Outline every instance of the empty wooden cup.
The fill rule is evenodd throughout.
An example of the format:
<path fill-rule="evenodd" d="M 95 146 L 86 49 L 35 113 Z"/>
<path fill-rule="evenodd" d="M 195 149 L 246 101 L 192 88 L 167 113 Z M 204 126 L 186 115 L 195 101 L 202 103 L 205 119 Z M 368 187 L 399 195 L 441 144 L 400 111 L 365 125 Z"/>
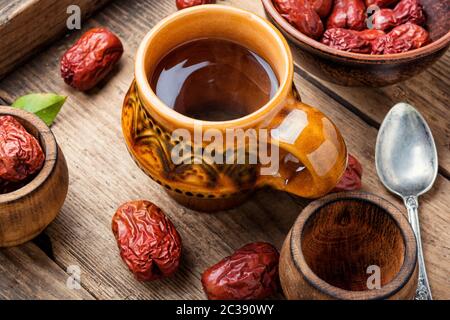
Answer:
<path fill-rule="evenodd" d="M 387 201 L 374 195 L 362 193 L 341 193 L 331 195 L 314 202 L 304 209 L 295 223 L 283 246 L 280 261 L 280 277 L 285 296 L 289 299 L 347 299 L 351 300 L 382 299 L 410 299 L 414 297 L 417 284 L 417 250 L 415 237 L 412 229 L 405 216 L 393 205 Z"/>
<path fill-rule="evenodd" d="M 67 165 L 64 156 L 55 139 L 51 131 L 43 121 L 33 114 L 25 111 L 8 107 L 0 106 L 0 116 L 5 115 L 10 115 L 20 122 L 28 132 L 38 139 L 45 155 L 45 161 L 43 167 L 33 180 L 21 188 L 12 192 L 4 194 L 0 194 L 0 247 L 6 247 L 18 245 L 28 241 L 35 237 L 45 229 L 55 218 L 63 205 L 67 194 L 69 177 Z"/>

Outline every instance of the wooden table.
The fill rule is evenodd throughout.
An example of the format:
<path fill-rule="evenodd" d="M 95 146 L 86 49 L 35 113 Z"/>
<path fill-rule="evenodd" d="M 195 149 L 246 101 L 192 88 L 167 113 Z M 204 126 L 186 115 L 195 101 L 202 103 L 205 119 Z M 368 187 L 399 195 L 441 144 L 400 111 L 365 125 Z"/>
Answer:
<path fill-rule="evenodd" d="M 119 35 L 124 42 L 126 53 L 113 77 L 98 91 L 88 94 L 79 93 L 66 86 L 59 76 L 59 57 L 82 33 L 78 32 L 57 41 L 0 81 L 0 98 L 9 104 L 19 96 L 32 92 L 53 92 L 68 95 L 69 99 L 52 128 L 67 159 L 70 172 L 70 187 L 67 200 L 59 216 L 39 238 L 20 247 L 0 250 L 0 299 L 24 298 L 113 299 L 205 299 L 199 278 L 203 270 L 246 243 L 259 240 L 271 242 L 280 248 L 288 231 L 307 201 L 280 192 L 265 190 L 256 193 L 251 200 L 236 209 L 211 215 L 199 213 L 183 208 L 168 197 L 165 192 L 136 166 L 128 154 L 122 136 L 120 124 L 122 100 L 133 78 L 133 61 L 136 50 L 145 33 L 162 18 L 176 11 L 174 0 L 151 1 L 147 0 L 119 0 L 111 2 L 82 26 L 84 30 L 100 25 L 107 26 Z M 349 150 L 361 160 L 364 170 L 363 190 L 383 196 L 402 208 L 402 203 L 383 188 L 376 175 L 374 161 L 374 149 L 378 126 L 386 113 L 397 101 L 409 101 L 421 111 L 431 126 L 437 142 L 440 159 L 440 173 L 433 189 L 421 199 L 421 220 L 425 254 L 431 285 L 436 299 L 450 299 L 450 126 L 449 95 L 450 52 L 441 60 L 425 73 L 404 83 L 381 89 L 361 89 L 339 87 L 317 79 L 297 66 L 295 81 L 305 102 L 315 106 L 331 117 L 341 130 L 348 144 Z M 121 260 L 110 227 L 112 215 L 121 203 L 139 197 L 158 203 L 178 228 L 184 243 L 184 254 L 181 268 L 174 278 L 151 283 L 140 283 L 135 280 Z M 259 0 L 227 0 L 218 2 L 248 10 L 265 16 Z M 80 266 L 82 289 L 73 291 L 65 285 L 70 273 L 69 266 Z"/>

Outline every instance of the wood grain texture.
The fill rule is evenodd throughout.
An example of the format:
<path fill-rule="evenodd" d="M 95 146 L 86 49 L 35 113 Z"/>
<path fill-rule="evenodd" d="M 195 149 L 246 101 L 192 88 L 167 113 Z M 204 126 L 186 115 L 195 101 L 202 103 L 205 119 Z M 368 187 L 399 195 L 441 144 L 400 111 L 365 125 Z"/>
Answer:
<path fill-rule="evenodd" d="M 0 249 L 0 272 L 1 276 L 0 287 L 0 299 L 15 299 L 19 300 L 30 299 L 65 299 L 88 300 L 93 298 L 85 289 L 71 290 L 65 285 L 69 275 L 52 261 L 37 247 L 32 242 L 19 247 L 4 249 Z"/>
<path fill-rule="evenodd" d="M 85 30 L 93 26 L 104 25 L 116 32 L 124 42 L 126 53 L 111 78 L 102 88 L 87 95 L 68 88 L 59 76 L 59 57 L 82 33 L 76 33 L 56 43 L 0 82 L 0 97 L 9 102 L 22 95 L 31 92 L 56 92 L 70 96 L 52 128 L 57 139 L 66 156 L 71 176 L 68 198 L 59 216 L 46 232 L 52 240 L 56 262 L 64 268 L 70 265 L 80 265 L 82 272 L 81 284 L 98 299 L 204 299 L 200 281 L 201 272 L 246 243 L 254 241 L 268 241 L 280 248 L 301 209 L 308 203 L 304 200 L 270 190 L 261 190 L 240 208 L 211 215 L 203 214 L 183 208 L 170 199 L 165 192 L 136 166 L 127 152 L 120 128 L 121 109 L 124 96 L 133 78 L 133 63 L 136 50 L 144 34 L 162 18 L 176 10 L 174 1 L 131 1 L 119 0 L 113 2 L 83 26 Z M 173 221 L 183 239 L 184 251 L 181 270 L 172 278 L 154 283 L 140 283 L 135 280 L 120 259 L 111 230 L 111 219 L 118 206 L 126 201 L 140 198 L 147 199 L 159 205 Z M 376 175 L 374 163 L 374 149 L 377 130 L 310 82 L 297 75 L 295 81 L 304 102 L 317 107 L 331 117 L 343 133 L 351 152 L 360 159 L 365 170 L 363 183 L 365 190 L 389 199 L 402 209 L 402 204 L 383 188 Z M 450 182 L 440 175 L 435 186 L 422 200 L 421 213 L 424 248 L 430 280 L 436 299 L 450 299 L 448 272 L 450 268 L 450 224 L 448 215 Z M 233 0 L 219 2 L 249 9 L 263 15 L 259 1 Z M 21 268 L 9 272 L 20 274 Z"/>
<path fill-rule="evenodd" d="M 33 53 L 58 36 L 64 34 L 67 30 L 66 22 L 68 17 L 67 10 L 68 6 L 73 5 L 78 5 L 81 10 L 82 16 L 86 17 L 94 11 L 104 5 L 109 0 L 37 0 L 13 0 L 0 2 L 0 78 Z"/>
<path fill-rule="evenodd" d="M 9 0 L 0 0 L 0 10 L 6 7 L 11 1 Z"/>

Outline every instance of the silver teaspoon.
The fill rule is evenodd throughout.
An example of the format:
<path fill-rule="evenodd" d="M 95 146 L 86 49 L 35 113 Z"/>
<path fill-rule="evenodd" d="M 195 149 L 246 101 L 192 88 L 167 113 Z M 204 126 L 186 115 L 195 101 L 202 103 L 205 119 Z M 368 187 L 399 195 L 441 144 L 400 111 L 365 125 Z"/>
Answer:
<path fill-rule="evenodd" d="M 423 255 L 418 212 L 418 197 L 430 190 L 437 176 L 438 168 L 438 160 L 436 148 L 431 131 L 425 120 L 417 110 L 407 103 L 399 103 L 390 110 L 382 124 L 377 137 L 375 159 L 378 175 L 382 182 L 388 190 L 402 198 L 408 211 L 408 216 L 417 240 L 419 277 L 415 300 L 432 300 L 431 290 L 429 284 Z"/>

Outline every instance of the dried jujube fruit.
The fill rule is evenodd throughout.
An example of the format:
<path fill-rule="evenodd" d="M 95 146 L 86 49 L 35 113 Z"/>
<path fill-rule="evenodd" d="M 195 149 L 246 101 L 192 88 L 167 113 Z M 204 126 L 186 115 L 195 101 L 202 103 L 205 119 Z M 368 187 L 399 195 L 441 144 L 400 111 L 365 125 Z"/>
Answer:
<path fill-rule="evenodd" d="M 392 54 L 404 52 L 408 51 L 422 47 L 431 42 L 429 34 L 425 29 L 417 25 L 411 23 L 407 23 L 396 27 L 391 31 L 385 35 L 378 38 L 373 43 L 372 54 Z"/>
<path fill-rule="evenodd" d="M 332 1 L 320 0 L 272 0 L 277 11 L 291 24 L 304 34 L 314 39 L 318 39 L 328 46 L 339 50 L 356 53 L 377 55 L 403 52 L 419 48 L 431 42 L 428 32 L 419 26 L 425 25 L 426 15 L 419 0 L 336 0 Z M 324 24 L 327 28 L 324 33 Z"/>
<path fill-rule="evenodd" d="M 255 300 L 267 298 L 278 290 L 279 277 L 278 273 L 279 255 L 278 251 L 271 244 L 260 242 L 248 244 L 238 250 L 230 256 L 225 258 L 205 271 L 202 276 L 202 283 L 205 292 L 209 300 Z"/>
<path fill-rule="evenodd" d="M 343 28 L 357 30 L 363 30 L 366 26 L 365 22 L 366 16 L 366 8 L 362 0 L 335 0 L 333 8 L 330 16 L 327 23 L 327 29 L 336 28 Z"/>
<path fill-rule="evenodd" d="M 212 4 L 216 2 L 215 0 L 176 0 L 176 5 L 179 10 L 195 6 L 207 4 Z"/>
<path fill-rule="evenodd" d="M 123 46 L 119 38 L 113 33 L 105 28 L 95 28 L 86 32 L 63 56 L 61 62 L 61 75 L 67 84 L 81 91 L 87 91 L 93 88 L 109 74 L 120 59 L 124 51 Z"/>
<path fill-rule="evenodd" d="M 345 172 L 343 176 L 338 184 L 332 192 L 355 191 L 361 189 L 362 185 L 362 179 L 363 169 L 359 161 L 353 156 L 349 154 L 348 157 L 348 164 Z"/>
<path fill-rule="evenodd" d="M 0 184 L 5 188 L 6 184 L 11 185 L 11 182 L 19 182 L 26 179 L 40 170 L 44 164 L 45 156 L 41 147 L 37 139 L 24 128 L 21 123 L 11 116 L 0 116 Z"/>
<path fill-rule="evenodd" d="M 304 34 L 312 38 L 318 39 L 323 33 L 324 29 L 322 21 L 318 13 L 314 9 L 312 5 L 309 0 L 273 0 L 274 5 L 278 12 L 290 23 L 297 29 Z"/>
<path fill-rule="evenodd" d="M 321 42 L 333 48 L 345 51 L 359 53 L 370 54 L 372 51 L 372 46 L 375 40 L 379 37 L 385 35 L 384 31 L 378 30 L 367 30 L 359 31 L 340 28 L 333 28 L 327 30 L 324 34 Z"/>
<path fill-rule="evenodd" d="M 333 4 L 333 0 L 309 0 L 313 8 L 318 14 L 320 17 L 325 18 L 328 16 L 331 11 Z"/>
<path fill-rule="evenodd" d="M 161 210 L 151 202 L 143 200 L 139 200 L 126 203 L 119 207 L 112 220 L 112 230 L 117 242 L 120 252 L 121 257 L 128 267 L 138 280 L 143 281 L 150 281 L 170 276 L 176 272 L 179 266 L 180 262 L 182 247 L 181 239 L 173 224 Z"/>
<path fill-rule="evenodd" d="M 388 7 L 389 6 L 394 4 L 398 2 L 400 0 L 365 0 L 366 5 L 367 7 L 372 6 L 374 5 L 379 7 L 380 8 Z"/>
<path fill-rule="evenodd" d="M 374 29 L 383 30 L 387 30 L 393 27 L 401 25 L 409 22 L 418 25 L 424 25 L 426 21 L 425 14 L 419 0 L 401 0 L 395 7 L 394 9 L 382 9 L 374 13 L 371 18 L 372 24 Z"/>

